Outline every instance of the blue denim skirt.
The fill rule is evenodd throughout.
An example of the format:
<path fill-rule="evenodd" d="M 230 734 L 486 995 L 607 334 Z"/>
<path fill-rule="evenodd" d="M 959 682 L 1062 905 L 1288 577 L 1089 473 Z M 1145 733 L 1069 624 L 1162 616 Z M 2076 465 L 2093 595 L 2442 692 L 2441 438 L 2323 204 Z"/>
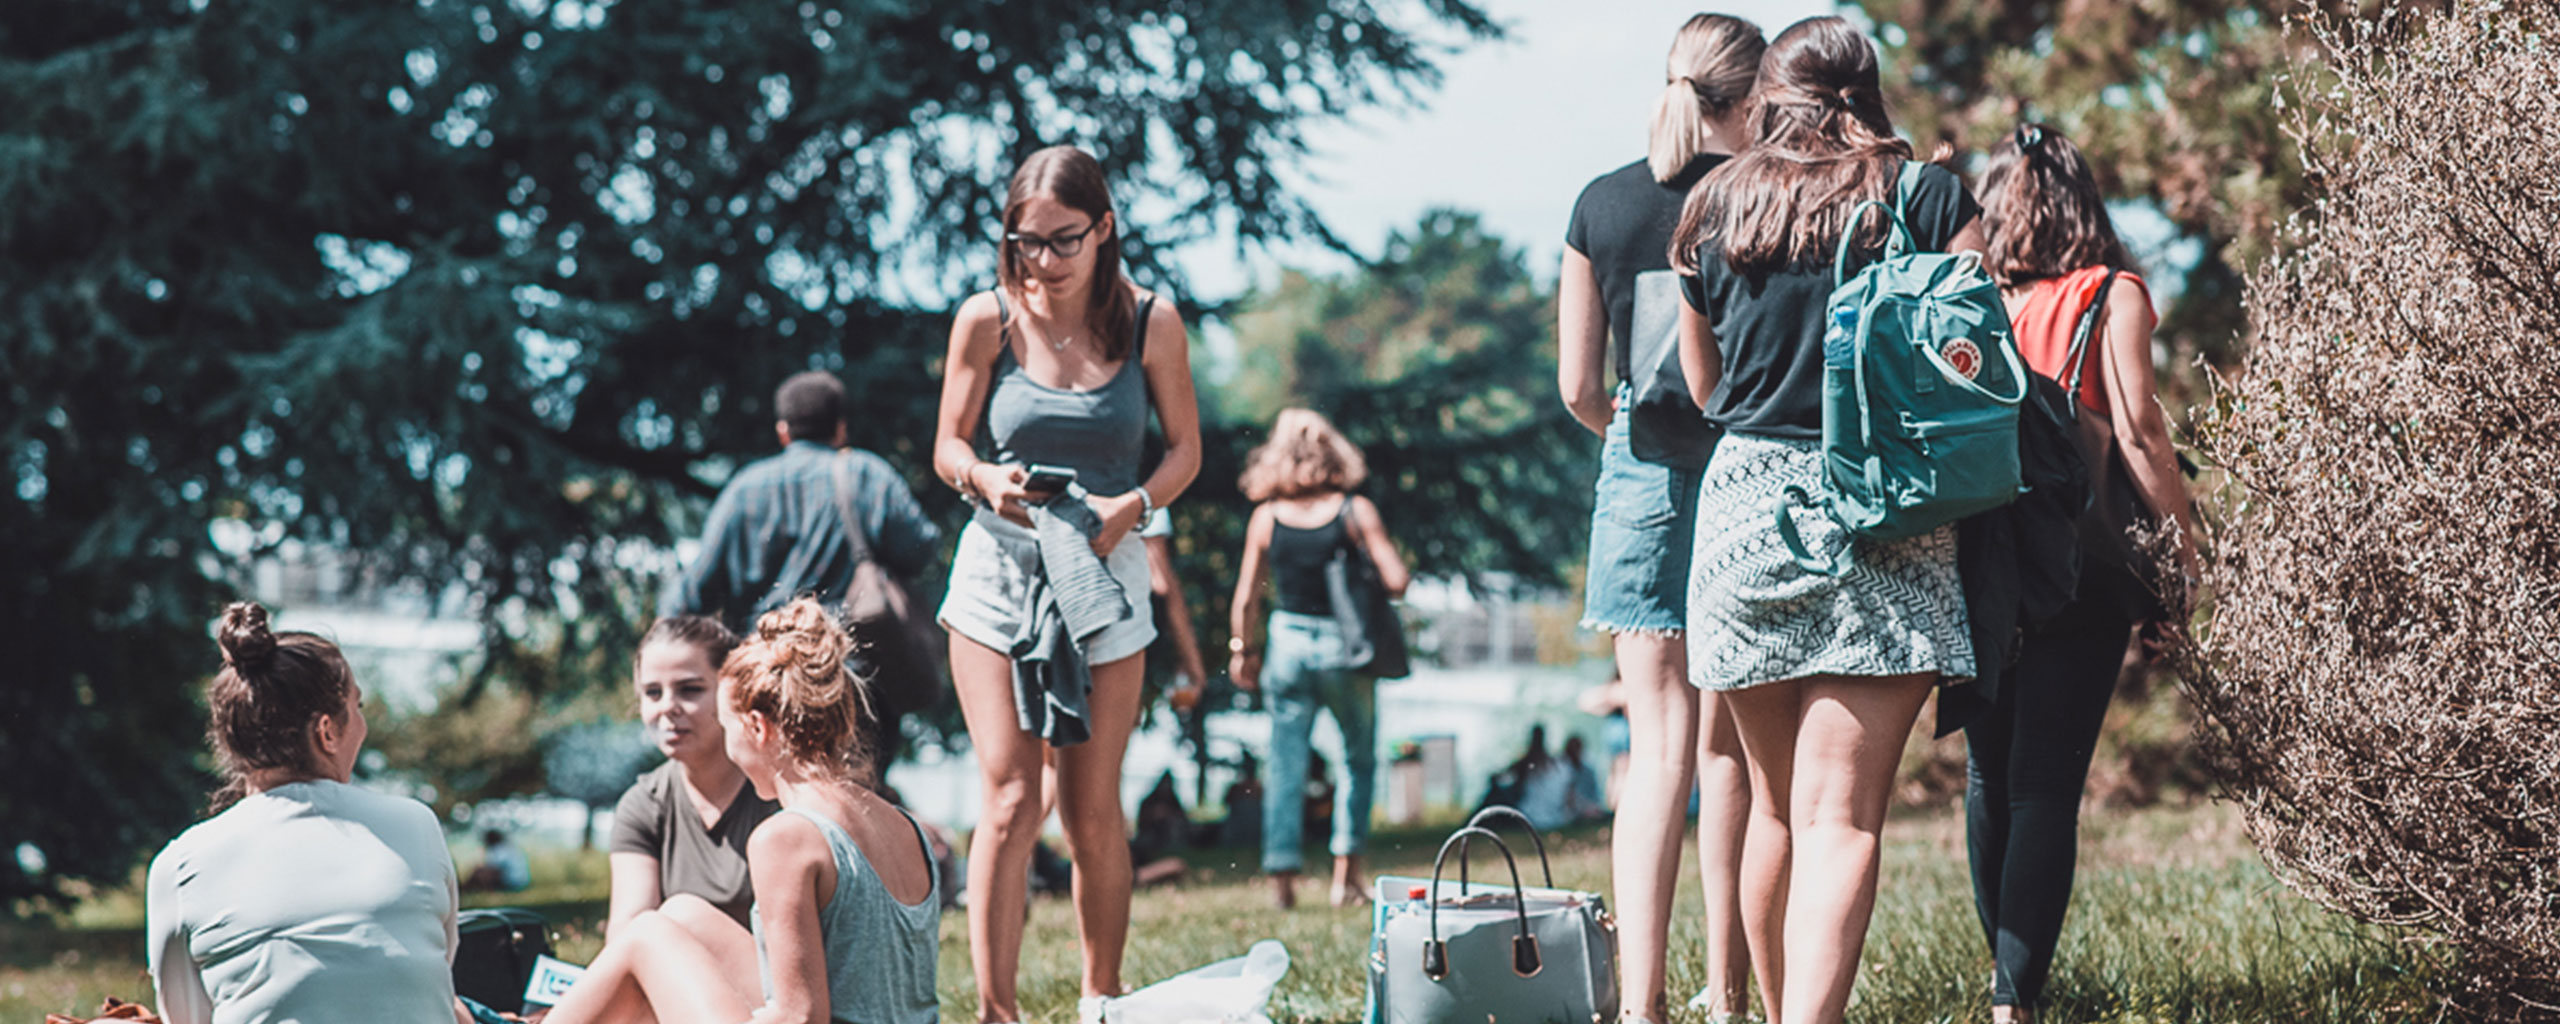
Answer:
<path fill-rule="evenodd" d="M 1584 627 L 1604 632 L 1676 636 L 1683 632 L 1697 498 L 1703 473 L 1636 459 L 1630 449 L 1626 415 L 1614 416 L 1603 438 L 1587 564 Z M 1622 384 L 1620 406 L 1627 394 Z"/>

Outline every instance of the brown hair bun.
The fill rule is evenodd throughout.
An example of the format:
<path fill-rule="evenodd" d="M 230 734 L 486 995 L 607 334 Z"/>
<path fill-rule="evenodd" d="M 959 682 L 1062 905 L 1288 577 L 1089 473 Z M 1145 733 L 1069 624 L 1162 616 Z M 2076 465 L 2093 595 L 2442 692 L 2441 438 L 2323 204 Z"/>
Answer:
<path fill-rule="evenodd" d="M 224 662 L 207 689 L 208 737 L 226 782 L 213 796 L 213 810 L 220 811 L 247 793 L 252 775 L 279 773 L 292 778 L 320 777 L 323 767 L 315 762 L 310 736 L 315 719 L 325 717 L 344 722 L 353 678 L 341 652 L 332 641 L 305 631 L 272 632 L 267 610 L 252 601 L 228 604 L 215 631 Z"/>
<path fill-rule="evenodd" d="M 259 604 L 252 602 L 233 602 L 226 607 L 217 629 L 217 643 L 222 653 L 225 666 L 249 672 L 259 671 L 273 655 L 277 647 L 277 640 L 270 628 L 268 612 Z"/>

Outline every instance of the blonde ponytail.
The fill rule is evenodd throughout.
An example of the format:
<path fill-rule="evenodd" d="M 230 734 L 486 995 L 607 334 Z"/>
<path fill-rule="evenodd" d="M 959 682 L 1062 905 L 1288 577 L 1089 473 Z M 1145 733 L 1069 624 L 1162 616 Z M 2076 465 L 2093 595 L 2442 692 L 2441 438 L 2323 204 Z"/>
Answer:
<path fill-rule="evenodd" d="M 1677 33 L 1669 55 L 1664 90 L 1656 104 L 1648 141 L 1648 168 L 1658 182 L 1668 183 L 1705 151 L 1712 137 L 1710 119 L 1723 117 L 1736 106 L 1747 101 L 1757 79 L 1759 63 L 1767 44 L 1757 24 L 1731 15 L 1701 13 L 1690 18 Z"/>

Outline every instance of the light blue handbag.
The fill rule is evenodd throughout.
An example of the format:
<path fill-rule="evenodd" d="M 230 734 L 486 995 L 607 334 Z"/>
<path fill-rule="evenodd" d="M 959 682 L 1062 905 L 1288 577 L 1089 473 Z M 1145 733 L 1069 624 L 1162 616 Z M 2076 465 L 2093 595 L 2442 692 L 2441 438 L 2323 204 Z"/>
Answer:
<path fill-rule="evenodd" d="M 1473 823 L 1452 833 L 1441 848 L 1430 880 L 1379 877 L 1369 968 L 1368 1024 L 1602 1024 L 1616 1020 L 1618 1008 L 1615 925 L 1600 894 L 1557 889 L 1523 887 L 1508 846 L 1494 832 Z M 1471 883 L 1465 876 L 1468 847 L 1478 838 L 1493 844 L 1509 869 L 1510 885 Z M 1527 821 L 1511 808 L 1497 807 L 1478 813 L 1477 823 L 1501 816 Z M 1442 880 L 1451 853 L 1458 854 L 1461 876 L 1454 884 Z M 1544 845 L 1531 830 L 1544 867 Z"/>

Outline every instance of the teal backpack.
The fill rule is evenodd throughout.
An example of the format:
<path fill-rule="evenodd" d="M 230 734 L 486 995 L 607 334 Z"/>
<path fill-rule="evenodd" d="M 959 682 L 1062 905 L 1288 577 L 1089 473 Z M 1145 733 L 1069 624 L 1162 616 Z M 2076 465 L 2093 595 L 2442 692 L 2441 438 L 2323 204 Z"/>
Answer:
<path fill-rule="evenodd" d="M 1830 576 L 1843 571 L 1836 559 L 1817 559 L 1805 546 L 1790 512 L 1799 503 L 1829 514 L 1855 537 L 1889 540 L 1911 537 L 2015 500 L 2021 487 L 2017 432 L 2019 407 L 2029 387 L 1999 290 L 1975 254 L 1918 253 L 1903 214 L 1923 164 L 1905 162 L 1893 206 L 1868 199 L 1853 210 L 1838 246 L 1824 344 L 1824 494 L 1817 500 L 1802 487 L 1789 487 L 1775 519 L 1782 538 L 1801 567 Z M 1884 209 L 1891 223 L 1883 257 L 1844 280 L 1859 222 L 1869 207 Z"/>

